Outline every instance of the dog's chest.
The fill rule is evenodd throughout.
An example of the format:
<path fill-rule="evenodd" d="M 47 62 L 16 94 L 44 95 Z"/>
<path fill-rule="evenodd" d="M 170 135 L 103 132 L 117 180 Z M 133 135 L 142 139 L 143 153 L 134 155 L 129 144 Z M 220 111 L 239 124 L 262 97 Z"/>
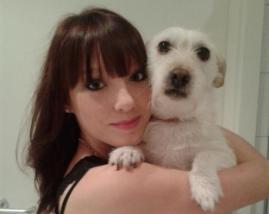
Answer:
<path fill-rule="evenodd" d="M 196 154 L 204 148 L 206 140 L 201 128 L 200 124 L 196 123 L 190 123 L 178 124 L 172 123 L 154 122 L 150 123 L 146 130 L 144 137 L 145 144 L 143 148 L 147 160 L 152 163 L 163 166 L 188 170 L 191 168 L 192 162 Z"/>

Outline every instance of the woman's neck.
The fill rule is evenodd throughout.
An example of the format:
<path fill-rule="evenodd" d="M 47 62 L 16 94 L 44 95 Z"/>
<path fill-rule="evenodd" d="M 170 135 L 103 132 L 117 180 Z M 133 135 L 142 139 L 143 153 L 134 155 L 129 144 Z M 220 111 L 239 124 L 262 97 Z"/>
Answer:
<path fill-rule="evenodd" d="M 79 138 L 79 143 L 87 149 L 88 149 L 89 152 L 96 156 L 104 159 L 108 159 L 110 151 L 111 152 L 113 148 L 113 147 L 103 142 L 97 141 L 96 139 L 86 138 L 86 136 L 81 136 L 80 140 Z"/>
<path fill-rule="evenodd" d="M 65 173 L 65 175 L 69 173 L 76 163 L 83 158 L 89 156 L 93 155 L 95 154 L 91 151 L 84 145 L 79 142 L 78 145 L 77 152 L 76 150 L 75 154 L 72 159 Z"/>
<path fill-rule="evenodd" d="M 109 153 L 114 148 L 104 143 L 94 143 L 92 142 L 90 143 L 81 138 L 79 139 L 78 140 L 78 147 L 76 152 L 69 165 L 67 170 L 65 174 L 67 174 L 74 166 L 78 161 L 85 157 L 93 155 L 99 157 L 103 159 L 108 159 Z"/>

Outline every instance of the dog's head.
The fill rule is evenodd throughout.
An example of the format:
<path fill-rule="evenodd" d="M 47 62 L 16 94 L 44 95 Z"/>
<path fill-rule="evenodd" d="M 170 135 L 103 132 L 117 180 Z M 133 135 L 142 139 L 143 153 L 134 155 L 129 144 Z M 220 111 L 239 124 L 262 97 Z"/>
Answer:
<path fill-rule="evenodd" d="M 148 66 L 150 81 L 152 88 L 152 109 L 154 114 L 164 119 L 177 117 L 180 115 L 181 119 L 186 119 L 193 116 L 194 112 L 207 94 L 212 90 L 212 87 L 220 87 L 224 84 L 225 68 L 225 61 L 216 51 L 214 46 L 204 34 L 197 31 L 188 30 L 177 27 L 169 28 L 156 35 L 148 44 L 147 47 L 149 61 L 148 62 Z"/>

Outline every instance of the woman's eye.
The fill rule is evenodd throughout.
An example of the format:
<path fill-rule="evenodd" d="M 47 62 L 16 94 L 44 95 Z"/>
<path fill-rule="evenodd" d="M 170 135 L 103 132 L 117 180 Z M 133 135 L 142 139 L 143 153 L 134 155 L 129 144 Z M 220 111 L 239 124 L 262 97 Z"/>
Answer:
<path fill-rule="evenodd" d="M 88 81 L 86 86 L 89 90 L 96 91 L 101 89 L 105 87 L 105 85 L 103 81 L 98 79 L 93 79 Z"/>
<path fill-rule="evenodd" d="M 147 77 L 147 75 L 145 71 L 140 71 L 135 73 L 129 78 L 133 81 L 142 81 L 146 79 Z"/>

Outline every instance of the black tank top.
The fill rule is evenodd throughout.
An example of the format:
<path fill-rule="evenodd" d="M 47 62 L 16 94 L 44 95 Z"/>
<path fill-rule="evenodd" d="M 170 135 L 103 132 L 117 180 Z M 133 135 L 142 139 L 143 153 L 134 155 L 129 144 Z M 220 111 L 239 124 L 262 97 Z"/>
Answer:
<path fill-rule="evenodd" d="M 94 167 L 103 165 L 107 164 L 107 161 L 95 156 L 88 156 L 84 158 L 83 158 L 77 162 L 70 172 L 64 177 L 58 189 L 57 194 L 58 202 L 60 197 L 64 192 L 65 190 L 70 184 L 72 184 L 65 196 L 61 207 L 57 206 L 55 212 L 57 214 L 64 214 L 64 211 L 68 200 L 73 190 L 80 180 L 86 173 L 88 170 Z"/>

